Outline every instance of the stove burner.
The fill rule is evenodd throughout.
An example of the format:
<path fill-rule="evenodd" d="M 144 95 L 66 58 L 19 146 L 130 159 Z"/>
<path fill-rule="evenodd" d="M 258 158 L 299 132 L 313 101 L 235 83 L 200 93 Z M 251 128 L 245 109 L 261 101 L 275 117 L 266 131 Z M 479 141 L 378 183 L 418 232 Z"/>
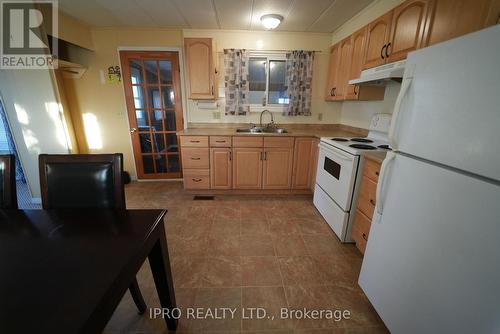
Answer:
<path fill-rule="evenodd" d="M 379 145 L 378 148 L 382 149 L 391 150 L 393 150 L 389 147 L 390 146 L 385 144 L 383 145 Z"/>
<path fill-rule="evenodd" d="M 353 144 L 349 145 L 350 147 L 359 149 L 370 150 L 374 150 L 377 148 L 375 147 L 370 145 L 360 144 Z"/>
<path fill-rule="evenodd" d="M 333 138 L 330 140 L 341 142 L 346 142 L 349 140 L 345 138 Z"/>
<path fill-rule="evenodd" d="M 351 138 L 351 141 L 355 142 L 366 143 L 371 143 L 374 141 L 366 138 Z"/>

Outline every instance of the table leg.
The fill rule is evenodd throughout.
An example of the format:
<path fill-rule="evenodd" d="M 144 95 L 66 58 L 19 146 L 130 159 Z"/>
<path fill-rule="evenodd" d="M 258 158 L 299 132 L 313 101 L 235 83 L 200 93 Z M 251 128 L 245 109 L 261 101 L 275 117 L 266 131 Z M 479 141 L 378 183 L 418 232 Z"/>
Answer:
<path fill-rule="evenodd" d="M 176 307 L 176 303 L 175 298 L 173 282 L 171 272 L 170 263 L 164 227 L 162 226 L 159 239 L 157 241 L 148 257 L 161 305 L 161 307 L 171 310 Z M 177 319 L 165 318 L 166 323 L 169 330 L 176 330 L 178 321 Z"/>

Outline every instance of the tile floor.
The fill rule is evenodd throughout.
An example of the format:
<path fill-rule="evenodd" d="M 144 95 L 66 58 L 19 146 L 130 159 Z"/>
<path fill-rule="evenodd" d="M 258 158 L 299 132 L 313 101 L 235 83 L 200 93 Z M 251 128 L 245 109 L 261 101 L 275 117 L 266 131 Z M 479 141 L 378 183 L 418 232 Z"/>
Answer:
<path fill-rule="evenodd" d="M 183 192 L 181 182 L 146 182 L 129 184 L 126 189 L 127 208 L 165 208 L 169 210 L 165 220 L 170 257 L 178 306 L 183 310 L 177 333 L 218 333 L 288 334 L 387 333 L 386 329 L 356 282 L 358 277 L 362 259 L 357 249 L 352 245 L 341 244 L 313 206 L 311 196 L 218 196 L 212 201 L 194 201 L 191 195 Z M 127 292 L 105 329 L 105 333 L 168 333 L 163 319 L 150 319 L 149 310 L 142 316 L 138 315 L 131 297 Z M 350 310 L 351 319 L 338 321 L 331 319 L 281 319 L 280 309 Z M 148 307 L 161 307 L 147 262 L 138 273 L 138 280 Z M 235 316 L 222 319 L 189 319 L 186 315 L 188 308 L 223 308 L 237 308 Z M 243 318 L 241 310 L 245 310 L 247 318 L 252 307 L 265 308 L 268 317 L 251 319 Z"/>

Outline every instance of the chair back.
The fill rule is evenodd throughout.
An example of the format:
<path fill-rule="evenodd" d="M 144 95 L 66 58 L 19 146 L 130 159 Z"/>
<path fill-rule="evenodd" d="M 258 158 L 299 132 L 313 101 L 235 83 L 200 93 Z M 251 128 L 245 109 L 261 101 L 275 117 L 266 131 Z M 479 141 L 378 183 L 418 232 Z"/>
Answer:
<path fill-rule="evenodd" d="M 46 209 L 73 208 L 105 208 L 126 209 L 125 196 L 122 176 L 123 166 L 123 154 L 116 153 L 114 154 L 79 154 L 57 155 L 40 154 L 39 159 L 39 165 L 42 207 Z"/>
<path fill-rule="evenodd" d="M 0 187 L 0 208 L 5 209 L 18 209 L 17 196 L 16 186 L 15 163 L 15 156 L 11 154 L 7 155 L 0 155 L 0 178 L 1 182 Z"/>

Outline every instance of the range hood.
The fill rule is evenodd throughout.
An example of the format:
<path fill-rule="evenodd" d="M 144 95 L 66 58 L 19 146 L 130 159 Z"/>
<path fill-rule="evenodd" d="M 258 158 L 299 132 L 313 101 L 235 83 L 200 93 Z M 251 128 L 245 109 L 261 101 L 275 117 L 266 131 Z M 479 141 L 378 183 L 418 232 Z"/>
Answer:
<path fill-rule="evenodd" d="M 402 60 L 400 61 L 383 65 L 373 68 L 362 71 L 360 77 L 357 79 L 350 80 L 348 84 L 364 85 L 362 84 L 370 85 L 377 84 L 381 84 L 387 81 L 393 80 L 400 81 L 403 77 L 406 60 Z"/>

